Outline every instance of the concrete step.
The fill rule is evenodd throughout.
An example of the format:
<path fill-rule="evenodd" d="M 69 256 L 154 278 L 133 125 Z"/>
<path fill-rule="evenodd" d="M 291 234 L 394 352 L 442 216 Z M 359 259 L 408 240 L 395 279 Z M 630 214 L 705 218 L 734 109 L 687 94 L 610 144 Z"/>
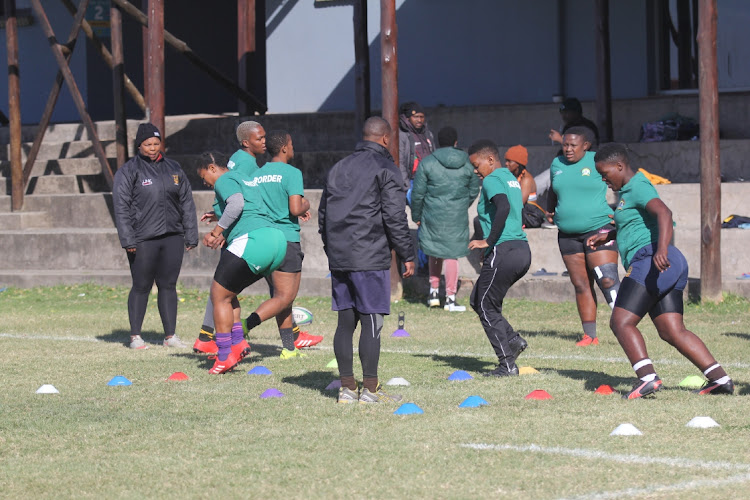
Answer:
<path fill-rule="evenodd" d="M 0 254 L 4 255 L 4 266 L 20 269 L 127 269 L 127 260 L 124 252 L 120 247 L 115 228 L 60 228 L 52 226 L 48 229 L 8 229 L 0 231 Z M 562 273 L 565 269 L 557 245 L 557 230 L 531 229 L 526 232 L 532 252 L 531 273 L 543 268 L 550 272 Z M 750 271 L 750 255 L 743 250 L 750 244 L 750 231 L 736 229 L 721 231 L 722 261 L 722 275 L 735 276 Z M 301 233 L 302 248 L 305 253 L 304 270 L 318 274 L 327 274 L 328 264 L 322 249 L 322 242 L 314 226 L 303 225 Z M 674 242 L 686 257 L 690 266 L 690 277 L 700 277 L 700 229 L 675 229 Z M 212 271 L 218 262 L 218 253 L 201 245 L 184 256 L 183 269 Z M 459 259 L 459 273 L 464 276 L 476 276 L 479 272 L 480 252 L 473 252 L 469 256 Z M 200 228 L 201 237 L 211 228 L 203 224 Z M 412 229 L 412 236 L 416 244 L 416 231 Z M 624 269 L 620 268 L 620 273 L 624 276 Z"/>
<path fill-rule="evenodd" d="M 132 281 L 128 269 L 114 270 L 22 270 L 0 268 L 0 285 L 27 288 L 40 286 L 69 285 L 83 283 L 92 283 L 113 286 L 132 286 Z M 572 285 L 567 277 L 550 277 L 538 278 L 528 275 L 515 283 L 508 293 L 506 297 L 548 302 L 571 302 L 575 299 Z M 330 277 L 313 275 L 303 272 L 298 296 L 330 296 Z M 207 290 L 212 282 L 213 272 L 187 270 L 183 268 L 178 281 L 178 289 L 183 287 Z M 722 276 L 723 291 L 737 295 L 750 298 L 750 280 L 738 280 L 733 276 Z M 426 276 L 415 276 L 404 281 L 405 289 L 410 296 L 426 299 L 428 285 Z M 467 306 L 467 314 L 473 314 L 469 307 L 469 298 L 475 278 L 463 277 L 457 295 L 459 302 Z M 268 288 L 265 280 L 260 280 L 244 291 L 242 295 L 268 295 Z M 700 281 L 696 279 L 691 279 L 685 292 L 685 301 L 699 297 Z M 394 315 L 398 306 L 394 304 L 391 309 Z"/>
<path fill-rule="evenodd" d="M 44 140 L 35 161 L 53 160 L 71 158 L 95 158 L 92 141 L 79 141 L 55 143 Z M 117 153 L 116 148 L 116 143 L 112 140 L 100 141 L 107 157 L 111 158 L 115 158 Z M 25 165 L 33 143 L 22 143 L 22 160 Z M 9 145 L 4 148 L 0 148 L 0 160 L 5 161 L 9 161 L 10 149 Z M 129 145 L 129 155 L 132 156 L 132 139 Z"/>
<path fill-rule="evenodd" d="M 102 173 L 94 175 L 47 175 L 31 177 L 27 189 L 27 193 L 32 194 L 71 194 L 103 192 L 110 190 Z"/>
<path fill-rule="evenodd" d="M 80 141 L 89 141 L 91 140 L 85 126 L 81 123 L 59 123 L 50 125 L 45 132 L 43 143 L 62 143 Z M 103 121 L 93 123 L 99 140 L 106 141 L 114 141 L 115 137 L 114 121 Z M 22 143 L 33 143 L 37 130 L 37 125 L 28 125 L 22 127 Z M 131 142 L 135 136 L 140 120 L 127 120 L 127 127 L 128 136 Z M 0 129 L 0 144 L 9 144 L 9 130 L 6 126 Z"/>
<path fill-rule="evenodd" d="M 97 158 L 93 157 L 87 157 L 85 158 L 65 158 L 42 160 L 35 161 L 30 174 L 31 177 L 38 177 L 50 175 L 100 175 L 102 172 L 102 168 Z M 10 177 L 10 164 L 5 162 L 0 165 L 0 177 Z M 113 171 L 116 170 L 116 161 L 111 158 L 109 162 Z"/>
<path fill-rule="evenodd" d="M 7 230 L 21 230 L 47 228 L 51 227 L 49 218 L 45 212 L 23 211 L 25 212 L 0 212 L 0 228 Z"/>
<path fill-rule="evenodd" d="M 48 211 L 54 226 L 69 227 L 114 227 L 112 208 L 111 193 L 103 192 L 80 194 L 41 194 L 35 193 L 24 197 L 24 209 L 31 211 Z M 655 186 L 661 198 L 673 212 L 673 216 L 678 228 L 700 228 L 700 186 L 696 184 L 671 184 Z M 731 214 L 749 215 L 744 201 L 750 198 L 750 183 L 722 183 L 721 219 Z M 202 185 L 192 190 L 198 214 L 210 210 L 214 199 L 213 192 Z M 317 228 L 317 211 L 322 193 L 321 189 L 306 189 L 305 196 L 310 201 L 312 219 L 305 225 Z M 10 211 L 10 196 L 0 196 L 0 212 Z M 470 209 L 470 218 L 476 217 L 476 202 Z"/>

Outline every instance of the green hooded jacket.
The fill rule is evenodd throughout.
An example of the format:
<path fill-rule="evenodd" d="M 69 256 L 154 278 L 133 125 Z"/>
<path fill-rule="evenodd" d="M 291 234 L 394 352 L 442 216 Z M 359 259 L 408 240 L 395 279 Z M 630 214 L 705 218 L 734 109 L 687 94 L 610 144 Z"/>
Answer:
<path fill-rule="evenodd" d="M 467 152 L 453 147 L 445 147 L 437 150 L 421 162 L 415 174 L 411 198 L 411 213 L 413 222 L 420 222 L 419 245 L 423 252 L 432 257 L 453 259 L 462 257 L 468 254 L 469 232 L 468 209 L 478 194 L 480 183 L 469 160 Z"/>

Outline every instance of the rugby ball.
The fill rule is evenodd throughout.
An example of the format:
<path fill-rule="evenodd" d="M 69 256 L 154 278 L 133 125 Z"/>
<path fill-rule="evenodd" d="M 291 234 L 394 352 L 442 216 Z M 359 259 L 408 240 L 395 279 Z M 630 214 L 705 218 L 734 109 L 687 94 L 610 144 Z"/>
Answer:
<path fill-rule="evenodd" d="M 307 309 L 303 307 L 296 306 L 292 308 L 292 312 L 293 318 L 297 325 L 301 325 L 312 324 L 313 320 L 313 313 Z"/>

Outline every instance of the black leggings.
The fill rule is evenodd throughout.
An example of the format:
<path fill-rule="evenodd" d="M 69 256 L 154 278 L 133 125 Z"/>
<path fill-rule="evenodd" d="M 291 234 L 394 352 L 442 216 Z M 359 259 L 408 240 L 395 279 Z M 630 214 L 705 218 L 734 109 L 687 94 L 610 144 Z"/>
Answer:
<path fill-rule="evenodd" d="M 339 372 L 341 377 L 353 376 L 353 335 L 358 322 L 362 324 L 359 343 L 359 355 L 362 366 L 363 376 L 367 378 L 377 377 L 380 351 L 380 335 L 383 325 L 383 315 L 377 314 L 362 314 L 351 308 L 339 311 L 338 316 L 338 324 L 334 339 L 334 350 L 338 365 Z"/>
<path fill-rule="evenodd" d="M 153 284 L 155 281 L 158 289 L 158 307 L 165 335 L 170 336 L 175 334 L 177 310 L 177 302 L 176 283 L 179 275 L 185 249 L 185 243 L 184 236 L 179 234 L 171 234 L 144 241 L 136 245 L 136 252 L 127 254 L 129 262 L 133 284 L 128 299 L 128 310 L 131 335 L 140 335 L 143 322 L 148 303 L 148 298 Z"/>
<path fill-rule="evenodd" d="M 517 334 L 503 314 L 503 303 L 505 296 L 512 285 L 524 276 L 530 267 L 531 255 L 528 242 L 520 240 L 514 240 L 501 243 L 493 248 L 484 258 L 480 275 L 472 291 L 470 302 L 471 306 L 479 316 L 481 323 L 490 342 L 499 360 L 512 359 L 511 352 L 508 342 Z"/>

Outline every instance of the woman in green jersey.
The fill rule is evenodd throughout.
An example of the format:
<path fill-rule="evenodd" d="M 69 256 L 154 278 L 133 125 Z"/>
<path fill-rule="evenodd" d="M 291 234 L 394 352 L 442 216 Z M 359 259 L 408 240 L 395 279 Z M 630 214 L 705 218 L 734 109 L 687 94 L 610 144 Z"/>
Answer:
<path fill-rule="evenodd" d="M 643 337 L 636 326 L 648 312 L 661 338 L 674 347 L 704 373 L 709 381 L 696 393 L 703 394 L 733 394 L 735 385 L 701 340 L 685 327 L 683 319 L 683 292 L 687 283 L 688 265 L 682 253 L 668 242 L 672 241 L 673 225 L 672 212 L 660 199 L 654 187 L 642 173 L 634 171 L 631 167 L 626 147 L 620 144 L 609 144 L 602 147 L 595 156 L 596 168 L 605 183 L 620 194 L 620 201 L 614 215 L 616 229 L 607 233 L 595 234 L 588 239 L 587 246 L 597 248 L 616 238 L 624 266 L 627 270 L 611 316 L 610 325 L 638 377 L 633 389 L 622 396 L 627 399 L 634 399 L 653 394 L 661 388 L 662 384 L 648 355 Z"/>
<path fill-rule="evenodd" d="M 612 241 L 606 245 L 592 249 L 584 244 L 591 235 L 612 230 L 611 218 L 613 213 L 606 200 L 606 188 L 595 168 L 594 153 L 589 151 L 591 144 L 590 131 L 583 127 L 572 127 L 563 135 L 562 154 L 553 161 L 550 170 L 551 187 L 548 198 L 549 217 L 558 227 L 558 245 L 575 291 L 576 302 L 584 334 L 577 346 L 599 345 L 596 330 L 596 295 L 593 287 L 595 280 L 609 304 L 613 308 L 619 286 L 616 243 Z"/>

